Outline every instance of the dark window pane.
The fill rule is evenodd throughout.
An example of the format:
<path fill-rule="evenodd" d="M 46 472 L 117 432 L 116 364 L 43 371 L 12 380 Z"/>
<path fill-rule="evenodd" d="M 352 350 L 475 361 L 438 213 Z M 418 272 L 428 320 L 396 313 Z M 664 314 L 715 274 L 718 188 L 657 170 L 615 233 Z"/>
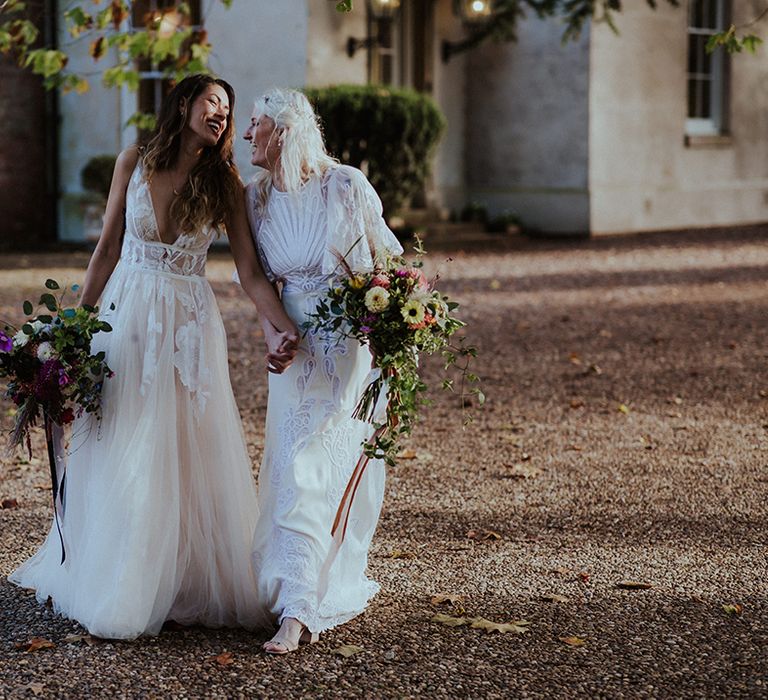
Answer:
<path fill-rule="evenodd" d="M 711 102 L 711 80 L 703 80 L 701 83 L 701 112 L 698 116 L 708 119 L 712 117 Z"/>
<path fill-rule="evenodd" d="M 688 101 L 688 109 L 687 114 L 688 118 L 696 118 L 696 106 L 697 84 L 695 80 L 689 79 L 688 82 L 688 89 L 687 93 Z"/>
<path fill-rule="evenodd" d="M 717 16 L 718 4 L 719 4 L 718 0 L 708 0 L 708 14 L 706 18 L 707 24 L 705 25 L 709 28 L 716 29 L 718 26 Z"/>
<path fill-rule="evenodd" d="M 712 71 L 712 65 L 713 55 L 706 53 L 706 44 L 708 40 L 708 36 L 689 34 L 688 41 L 688 73 L 698 75 L 709 75 Z"/>
<path fill-rule="evenodd" d="M 696 35 L 690 34 L 688 36 L 688 73 L 692 74 L 697 72 L 696 51 Z"/>

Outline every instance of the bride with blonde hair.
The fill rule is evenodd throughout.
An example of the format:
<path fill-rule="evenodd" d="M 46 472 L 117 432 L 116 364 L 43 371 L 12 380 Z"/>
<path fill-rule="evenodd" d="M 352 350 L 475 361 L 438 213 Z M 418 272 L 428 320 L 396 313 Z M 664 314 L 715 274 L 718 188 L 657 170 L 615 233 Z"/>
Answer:
<path fill-rule="evenodd" d="M 302 338 L 294 362 L 283 374 L 270 376 L 265 448 L 258 482 L 259 514 L 253 545 L 253 562 L 259 600 L 280 630 L 263 648 L 270 654 L 284 654 L 296 649 L 301 641 L 314 641 L 319 633 L 347 621 L 362 612 L 379 586 L 366 577 L 367 553 L 378 520 L 384 492 L 384 465 L 372 460 L 357 490 L 344 539 L 339 548 L 330 533 L 345 489 L 362 451 L 362 443 L 372 435 L 373 426 L 352 417 L 355 406 L 371 377 L 372 352 L 354 340 L 333 338 L 310 332 Z M 383 220 L 380 198 L 360 170 L 340 164 L 327 154 L 316 115 L 304 94 L 293 90 L 273 89 L 256 100 L 251 122 L 243 137 L 252 143 L 252 163 L 262 169 L 246 190 L 246 205 L 256 246 L 269 279 L 281 283 L 284 309 L 299 327 L 308 318 L 334 278 L 341 275 L 340 252 L 353 271 L 371 271 L 377 254 L 402 252 L 402 248 Z"/>

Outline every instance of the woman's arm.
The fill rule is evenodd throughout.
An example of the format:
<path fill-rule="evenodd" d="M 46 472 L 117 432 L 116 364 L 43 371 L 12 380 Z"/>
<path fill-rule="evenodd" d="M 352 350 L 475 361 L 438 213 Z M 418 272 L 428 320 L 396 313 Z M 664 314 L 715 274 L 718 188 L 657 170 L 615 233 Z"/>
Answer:
<path fill-rule="evenodd" d="M 127 187 L 138 160 L 138 149 L 134 146 L 122 151 L 116 161 L 108 198 L 102 231 L 98 242 L 89 262 L 81 296 L 81 304 L 96 306 L 105 286 L 111 275 L 119 259 L 122 245 Z"/>
<path fill-rule="evenodd" d="M 298 343 L 298 329 L 285 311 L 275 290 L 265 275 L 259 260 L 251 234 L 246 214 L 244 193 L 242 189 L 238 195 L 238 199 L 227 223 L 227 229 L 230 245 L 241 286 L 257 307 L 260 317 L 268 321 L 278 333 L 287 333 L 294 343 Z"/>

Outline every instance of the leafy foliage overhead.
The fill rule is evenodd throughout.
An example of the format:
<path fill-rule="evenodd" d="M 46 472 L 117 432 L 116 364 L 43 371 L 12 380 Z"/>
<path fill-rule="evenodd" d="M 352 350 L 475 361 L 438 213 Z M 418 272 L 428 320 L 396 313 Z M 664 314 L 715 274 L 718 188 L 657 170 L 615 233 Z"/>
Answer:
<path fill-rule="evenodd" d="M 577 39 L 587 22 L 605 22 L 616 32 L 615 16 L 624 9 L 623 0 L 495 0 L 492 15 L 489 21 L 471 31 L 466 39 L 453 47 L 453 53 L 465 51 L 490 40 L 499 42 L 516 40 L 519 20 L 531 13 L 542 19 L 553 18 L 559 19 L 564 25 L 563 42 Z M 768 14 L 768 5 L 754 20 L 741 27 L 732 25 L 722 32 L 713 35 L 707 46 L 708 52 L 720 47 L 731 53 L 737 53 L 745 49 L 753 53 L 762 42 L 761 38 L 746 31 Z M 339 12 L 353 11 L 353 0 L 343 0 L 335 5 Z M 645 0 L 648 6 L 655 9 L 661 4 L 659 0 Z M 680 0 L 660 0 L 676 8 L 681 5 Z"/>

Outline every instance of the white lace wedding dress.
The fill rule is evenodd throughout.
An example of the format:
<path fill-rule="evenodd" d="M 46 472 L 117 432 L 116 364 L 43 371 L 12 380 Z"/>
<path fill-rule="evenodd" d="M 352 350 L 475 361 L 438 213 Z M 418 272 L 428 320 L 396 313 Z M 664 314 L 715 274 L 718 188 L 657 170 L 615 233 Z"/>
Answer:
<path fill-rule="evenodd" d="M 253 559 L 259 600 L 276 623 L 287 617 L 295 617 L 315 633 L 343 623 L 361 612 L 379 587 L 365 575 L 368 549 L 377 523 L 384 493 L 384 467 L 381 461 L 371 461 L 356 494 L 346 535 L 324 583 L 319 578 L 332 547 L 331 528 L 345 488 L 362 450 L 361 444 L 373 432 L 370 424 L 351 418 L 355 407 L 370 378 L 371 353 L 355 340 L 339 340 L 310 333 L 303 338 L 294 363 L 282 375 L 270 375 L 265 448 L 258 483 L 260 515 L 255 534 Z M 298 193 L 288 194 L 272 188 L 267 205 L 262 208 L 255 185 L 248 185 L 247 198 L 251 226 L 267 275 L 284 283 L 282 299 L 286 310 L 300 328 L 339 269 L 335 251 L 347 252 L 360 234 L 366 239 L 347 257 L 356 271 L 371 270 L 371 248 L 401 252 L 402 248 L 382 220 L 378 196 L 359 170 L 343 166 L 331 170 L 323 180 L 311 178 Z"/>
<path fill-rule="evenodd" d="M 127 189 L 126 228 L 121 258 L 102 295 L 101 306 L 114 331 L 94 337 L 93 351 L 103 350 L 115 375 L 104 383 L 102 423 L 83 416 L 74 425 L 66 477 L 66 513 L 62 524 L 67 556 L 62 565 L 59 536 L 54 526 L 40 550 L 10 575 L 9 581 L 36 590 L 40 602 L 51 596 L 56 611 L 78 621 L 94 635 L 129 639 L 158 632 L 166 619 L 185 624 L 253 627 L 264 624 L 254 597 L 255 583 L 250 565 L 251 543 L 257 515 L 256 494 L 242 429 L 229 378 L 225 330 L 211 289 L 204 275 L 207 250 L 215 235 L 212 229 L 184 235 L 172 246 L 160 242 L 148 186 L 138 165 Z"/>

